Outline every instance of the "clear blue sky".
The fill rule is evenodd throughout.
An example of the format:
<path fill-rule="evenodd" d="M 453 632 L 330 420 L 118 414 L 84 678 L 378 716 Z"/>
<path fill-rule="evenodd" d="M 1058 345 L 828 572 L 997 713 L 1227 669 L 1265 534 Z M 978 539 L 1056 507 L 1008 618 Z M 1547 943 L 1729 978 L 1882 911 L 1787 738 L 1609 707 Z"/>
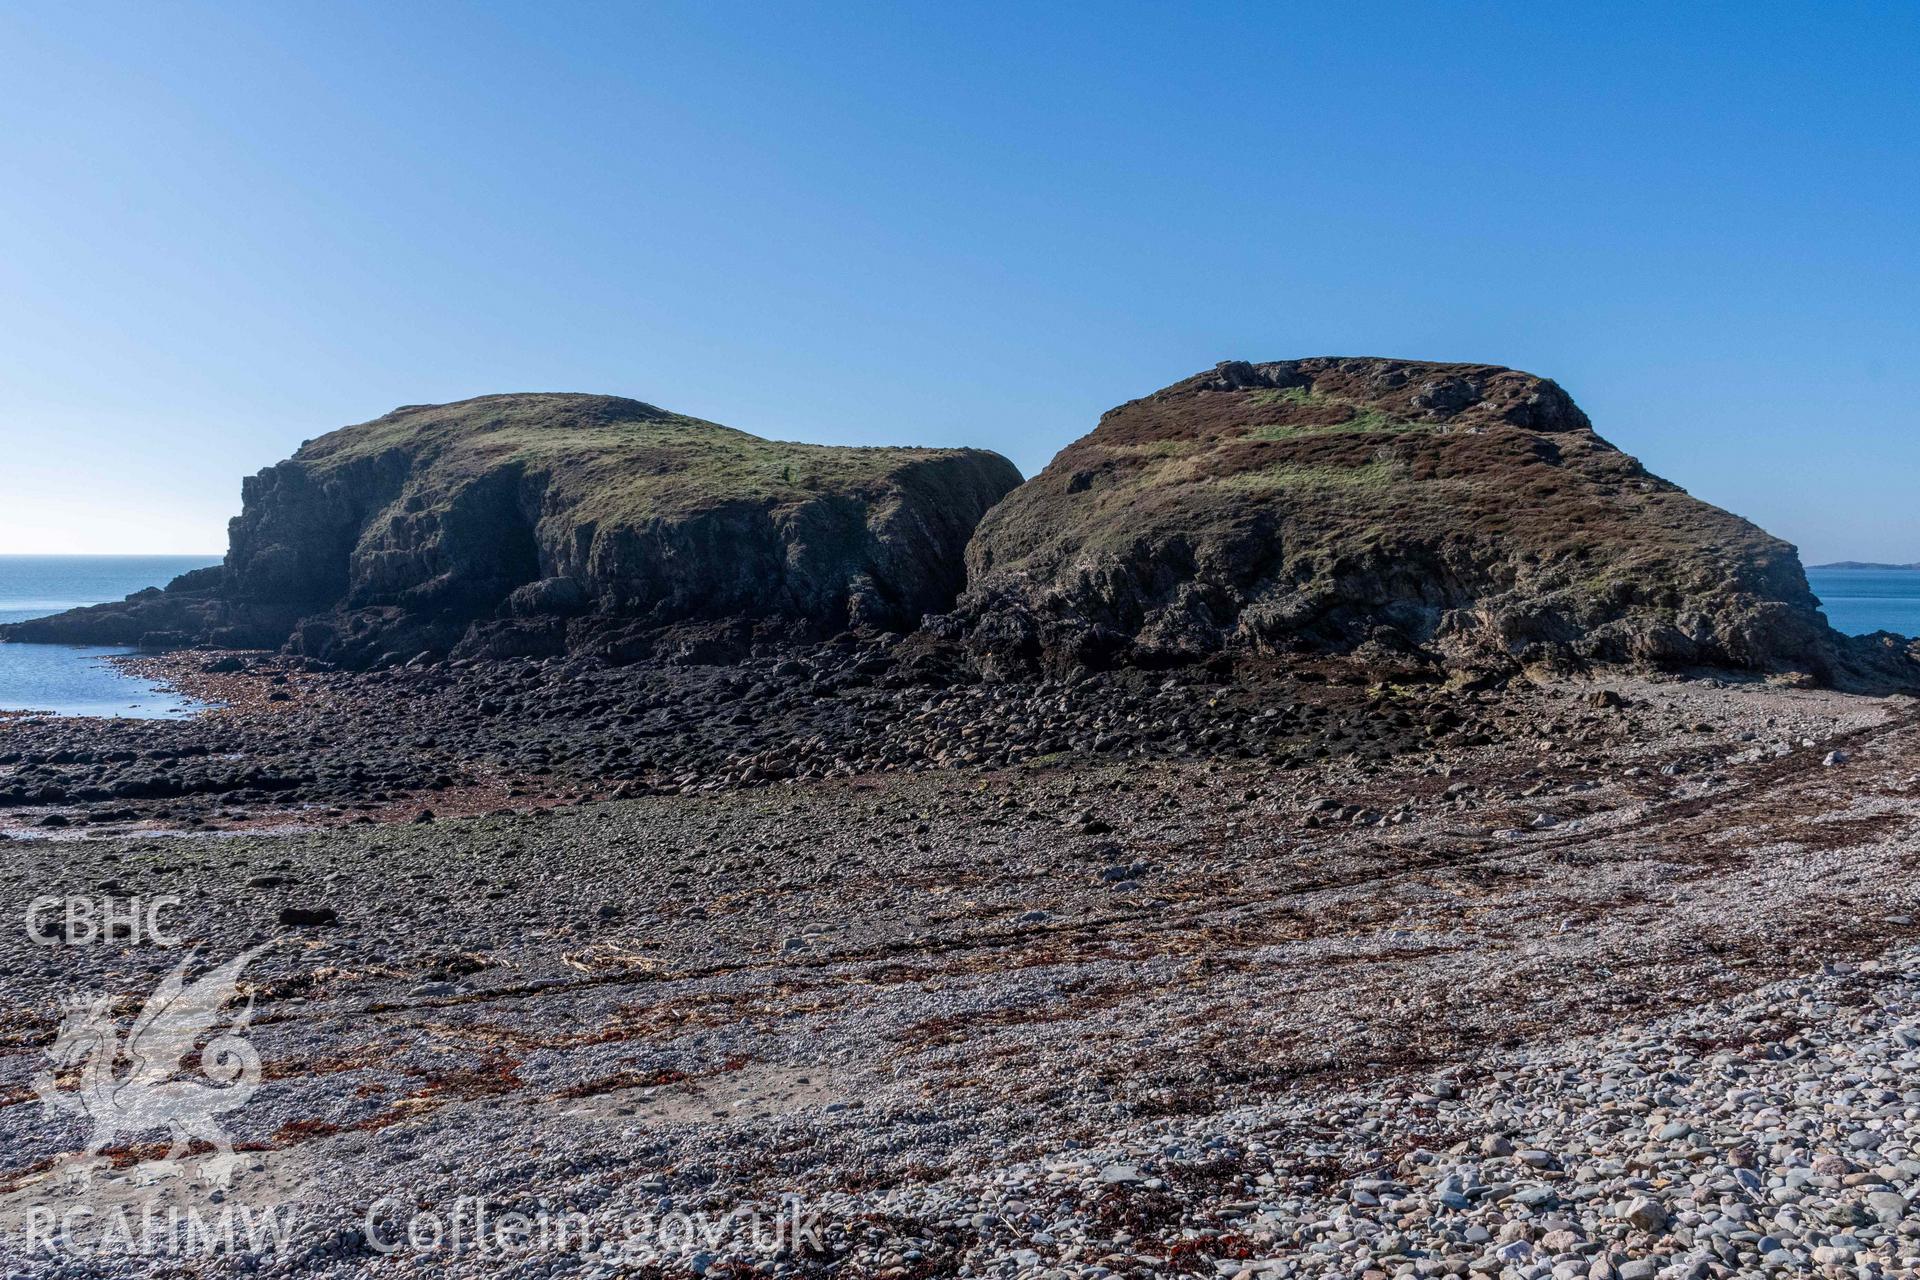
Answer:
<path fill-rule="evenodd" d="M 1560 379 L 1610 438 L 1667 476 L 1801 544 L 1809 558 L 1920 558 L 1920 6 L 1835 4 L 813 5 L 330 3 L 13 4 L 0 13 L 0 552 L 220 550 L 241 479 L 322 431 L 406 404 L 515 389 L 624 393 L 766 435 L 831 442 L 974 444 L 1005 451 L 1030 475 L 1109 407 L 1229 357 L 1372 354 L 1503 362 Z"/>

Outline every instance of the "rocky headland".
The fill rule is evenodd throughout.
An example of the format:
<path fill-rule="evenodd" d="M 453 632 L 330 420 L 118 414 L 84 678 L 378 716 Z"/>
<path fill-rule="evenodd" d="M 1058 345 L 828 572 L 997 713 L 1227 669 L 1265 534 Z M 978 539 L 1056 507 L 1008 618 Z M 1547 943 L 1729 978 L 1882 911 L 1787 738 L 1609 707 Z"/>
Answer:
<path fill-rule="evenodd" d="M 960 647 L 984 674 L 1125 666 L 1149 669 L 1250 656 L 1337 655 L 1398 679 L 1619 665 L 1659 669 L 1719 668 L 1854 685 L 1920 684 L 1905 637 L 1843 637 L 1826 625 L 1793 547 L 1664 481 L 1606 442 L 1556 383 L 1497 366 L 1317 357 L 1259 364 L 1233 361 L 1112 410 L 1030 482 L 991 452 L 780 444 L 623 398 L 579 395 L 508 395 L 409 408 L 322 437 L 247 481 L 224 563 L 124 601 L 0 628 L 0 640 L 277 649 L 334 666 L 360 669 L 443 659 L 578 656 L 729 661 L 783 643 L 923 630 L 927 642 Z"/>
<path fill-rule="evenodd" d="M 1503 367 L 1374 359 L 1319 358 L 1256 364 L 1231 361 L 1116 409 L 990 513 L 968 547 L 969 589 L 950 630 L 997 657 L 1061 664 L 1173 665 L 1223 653 L 1349 652 L 1388 667 L 1487 670 L 1603 664 L 1731 668 L 1830 679 L 1859 670 L 1907 668 L 1892 641 L 1856 643 L 1825 624 L 1793 548 L 1745 521 L 1693 498 L 1606 442 L 1554 382 Z"/>
<path fill-rule="evenodd" d="M 264 1082 L 229 1120 L 243 1168 L 225 1189 L 158 1169 L 164 1134 L 123 1134 L 88 1164 L 86 1123 L 37 1105 L 72 985 L 113 993 L 129 1018 L 179 956 L 126 938 L 55 949 L 0 931 L 0 1266 L 17 1275 L 816 1277 L 999 1280 L 1725 1280 L 1738 1276 L 1876 1280 L 1920 1272 L 1920 900 L 1920 680 L 1903 638 L 1846 639 L 1825 627 L 1792 548 L 1657 478 L 1604 442 L 1553 383 L 1493 366 L 1309 360 L 1219 368 L 1117 409 L 1028 484 L 991 453 L 780 445 L 612 397 L 508 396 L 402 411 L 322 438 L 248 482 L 225 564 L 153 593 L 8 629 L 8 638 L 147 643 L 137 665 L 211 706 L 185 722 L 0 717 L 0 877 L 12 902 L 175 899 L 175 925 L 209 962 L 270 941 L 243 987 Z M 89 1247 L 18 1248 L 20 1223 L 101 1203 L 207 1214 L 235 1206 L 297 1210 L 288 1242 L 202 1258 Z M 469 1214 L 477 1197 L 491 1214 L 577 1212 L 588 1231 L 569 1248 L 386 1247 L 408 1213 Z M 770 1246 L 740 1210 L 797 1197 L 817 1232 Z M 699 1236 L 633 1235 L 635 1221 L 704 1214 Z"/>
<path fill-rule="evenodd" d="M 682 642 L 723 652 L 747 636 L 816 637 L 852 629 L 903 630 L 951 604 L 963 584 L 963 549 L 980 517 L 1021 479 L 1009 462 L 985 451 L 782 444 L 615 396 L 518 394 L 403 409 L 307 442 L 294 456 L 247 479 L 224 563 L 127 600 L 0 629 L 8 640 L 278 649 L 353 668 L 446 655 L 498 657 L 597 651 L 627 660 L 653 655 L 659 636 L 687 623 Z"/>

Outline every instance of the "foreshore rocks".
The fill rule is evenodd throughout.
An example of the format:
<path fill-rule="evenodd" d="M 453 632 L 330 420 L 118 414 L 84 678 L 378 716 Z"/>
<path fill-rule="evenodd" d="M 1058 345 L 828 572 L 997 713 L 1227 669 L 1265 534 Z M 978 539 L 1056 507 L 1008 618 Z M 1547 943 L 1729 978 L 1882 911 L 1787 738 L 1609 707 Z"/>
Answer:
<path fill-rule="evenodd" d="M 1001 456 L 980 450 L 836 447 L 779 443 L 614 396 L 532 394 L 491 396 L 442 406 L 412 406 L 306 443 L 293 458 L 246 480 L 225 563 L 127 600 L 4 628 L 7 640 L 277 648 L 351 667 L 453 653 L 484 657 L 599 652 L 624 660 L 682 649 L 711 657 L 764 633 L 790 638 L 914 628 L 923 614 L 948 608 L 963 585 L 963 548 L 983 513 L 1021 479 Z"/>
<path fill-rule="evenodd" d="M 574 1274 L 588 1264 L 644 1276 L 879 1277 L 1630 1280 L 1755 1276 L 1897 1277 L 1920 1270 L 1920 1025 L 1912 851 L 1920 817 L 1915 706 L 1761 682 L 1664 677 L 1519 681 L 1498 692 L 1217 679 L 1203 667 L 949 686 L 894 683 L 923 668 L 915 637 L 704 670 L 559 661 L 316 673 L 273 658 L 230 679 L 290 689 L 293 701 L 181 723 L 85 721 L 0 725 L 0 787 L 67 788 L 63 809 L 0 841 L 10 901 L 101 905 L 95 921 L 167 895 L 166 922 L 210 964 L 262 946 L 246 976 L 247 1030 L 273 1085 L 228 1115 L 243 1164 L 231 1189 L 155 1167 L 165 1142 L 134 1142 L 87 1181 L 67 1176 L 90 1128 L 25 1104 L 0 1109 L 4 1211 L 50 1213 L 165 1192 L 169 1207 L 298 1203 L 290 1247 L 240 1243 L 218 1268 L 271 1276 Z M 0 935 L 16 1060 L 30 1070 L 60 1037 L 63 994 L 157 987 L 185 953 L 144 944 L 48 946 L 18 925 Z M 363 1242 L 381 1198 L 390 1206 L 577 1206 L 607 1250 L 420 1250 L 381 1262 Z M 7 1274 L 179 1276 L 181 1250 L 5 1248 Z M 820 1246 L 774 1255 L 740 1207 L 789 1203 L 821 1222 Z M 691 773 L 604 805 L 558 805 L 615 766 L 648 773 L 647 758 Z M 71 794 L 144 775 L 169 792 L 166 816 Z M 668 1204 L 720 1228 L 634 1242 L 623 1225 Z M 701 758 L 736 749 L 778 753 L 731 780 Z M 403 798 L 409 776 L 455 784 Z"/>
<path fill-rule="evenodd" d="M 154 822 L 194 829 L 288 811 L 322 824 L 413 816 L 424 803 L 442 813 L 519 802 L 718 789 L 978 766 L 1003 767 L 1070 755 L 1109 760 L 1263 756 L 1290 770 L 1340 756 L 1375 762 L 1440 743 L 1503 737 L 1514 730 L 1488 707 L 1369 701 L 1362 689 L 1288 679 L 1227 681 L 1197 669 L 1180 673 L 1100 672 L 1076 680 L 991 683 L 973 679 L 957 656 L 926 648 L 917 638 L 880 634 L 863 641 L 794 646 L 717 665 L 647 662 L 616 665 L 595 657 L 470 660 L 368 671 L 311 671 L 298 658 L 178 655 L 140 660 L 147 672 L 227 710 L 183 722 L 46 718 L 0 727 L 0 826 L 37 825 L 47 809 L 76 825 Z M 1624 717 L 1583 713 L 1583 731 L 1624 732 Z"/>
<path fill-rule="evenodd" d="M 1745 669 L 1831 679 L 1862 666 L 1920 675 L 1899 653 L 1837 635 L 1824 622 L 1793 548 L 1745 521 L 1691 497 L 1600 438 L 1568 395 L 1551 381 L 1497 366 L 1323 357 L 1267 363 L 1230 362 L 1117 408 L 987 516 L 968 548 L 969 590 L 942 632 L 1003 663 L 1172 665 L 1224 654 L 1354 654 L 1384 671 L 1505 670 L 1600 663 Z"/>

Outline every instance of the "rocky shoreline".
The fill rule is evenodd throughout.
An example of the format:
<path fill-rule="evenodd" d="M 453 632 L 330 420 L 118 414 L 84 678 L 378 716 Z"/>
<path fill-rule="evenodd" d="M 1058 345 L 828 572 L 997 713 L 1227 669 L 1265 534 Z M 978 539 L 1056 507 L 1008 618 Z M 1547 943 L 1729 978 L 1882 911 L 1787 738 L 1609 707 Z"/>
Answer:
<path fill-rule="evenodd" d="M 1920 667 L 1904 637 L 1844 638 L 1825 625 L 1791 546 L 1653 476 L 1603 440 L 1557 385 L 1496 366 L 1341 358 L 1224 365 L 1116 409 L 1029 484 L 991 453 L 784 445 L 617 397 L 520 395 L 404 409 L 321 438 L 250 481 L 225 563 L 125 601 L 0 629 L 0 639 L 144 639 L 156 652 L 122 662 L 210 706 L 183 722 L 0 717 L 0 882 L 30 927 L 0 937 L 0 1265 L 22 1275 L 839 1277 L 843 1280 L 1431 1280 L 1719 1280 L 1808 1274 L 1866 1280 L 1920 1272 L 1920 905 Z M 207 1249 L 196 1222 L 280 1214 L 285 1230 Z M 102 1211 L 161 1223 L 159 1240 L 98 1239 Z M 207 1082 L 172 1078 L 196 1047 Z"/>
<path fill-rule="evenodd" d="M 1905 1275 L 1920 1267 L 1918 1104 L 1909 1093 L 1920 933 L 1910 863 L 1920 838 L 1920 709 L 1910 697 L 1869 698 L 1718 677 L 1545 680 L 1483 690 L 1390 689 L 1302 674 L 1134 673 L 1022 688 L 895 681 L 858 647 L 838 666 L 790 653 L 755 667 L 550 673 L 539 664 L 355 676 L 262 667 L 180 676 L 234 701 L 230 711 L 154 731 L 255 757 L 312 762 L 287 795 L 322 804 L 333 778 L 365 774 L 339 828 L 250 831 L 274 806 L 206 790 L 146 801 L 178 812 L 102 820 L 82 801 L 58 839 L 11 839 L 0 875 L 13 898 L 178 895 L 182 933 L 211 961 L 272 940 L 246 982 L 266 1083 L 230 1121 L 245 1165 L 226 1193 L 186 1177 L 143 1186 L 155 1149 L 130 1136 L 86 1195 L 183 1207 L 294 1206 L 289 1246 L 208 1259 L 12 1252 L 8 1268 L 32 1274 L 472 1275 L 1213 1276 L 1267 1277 Z M 0 942 L 9 991 L 0 1021 L 0 1243 L 34 1206 L 74 1204 L 65 1175 L 85 1128 L 44 1114 L 31 1087 L 73 985 L 123 994 L 129 1012 L 178 957 L 154 946 L 39 947 L 11 930 Z M 351 825 L 447 795 L 374 776 L 383 751 L 440 733 L 431 686 L 486 680 L 498 734 L 448 743 L 447 772 L 546 748 L 522 795 L 469 816 Z M 616 686 L 622 705 L 698 726 L 726 772 L 600 780 L 556 750 Z M 398 1204 L 450 1214 L 465 1196 L 508 1210 L 569 1209 L 592 1223 L 592 1247 L 529 1254 L 372 1247 Z M 800 1248 L 766 1250 L 731 1213 L 797 1196 L 820 1227 Z M 837 757 L 798 755 L 790 778 L 738 776 L 772 733 L 820 732 L 838 716 Z M 625 1237 L 623 1223 L 668 1211 L 733 1223 L 696 1242 Z M 128 729 L 92 721 L 58 749 L 92 786 L 83 735 Z M 413 738 L 370 739 L 382 709 Z M 975 760 L 913 751 L 919 733 Z M 944 710 L 983 731 L 962 737 L 938 723 Z M 717 704 L 753 713 L 723 732 Z M 632 798 L 572 804 L 629 784 Z"/>
<path fill-rule="evenodd" d="M 700 793 L 853 776 L 1052 761 L 1258 759 L 1279 770 L 1309 769 L 1349 759 L 1368 769 L 1407 754 L 1441 762 L 1451 750 L 1550 730 L 1590 745 L 1669 735 L 1659 711 L 1607 701 L 1555 706 L 1537 724 L 1528 682 L 1478 691 L 1445 685 L 1381 683 L 1349 663 L 1079 672 L 1066 679 L 982 680 L 955 648 L 885 635 L 827 645 L 782 648 L 727 666 L 651 663 L 616 666 L 594 659 L 426 662 L 372 673 L 334 672 L 272 654 L 187 652 L 118 661 L 213 708 L 179 723 L 24 717 L 0 724 L 0 831 L 236 830 L 265 825 L 335 826 L 668 793 Z"/>

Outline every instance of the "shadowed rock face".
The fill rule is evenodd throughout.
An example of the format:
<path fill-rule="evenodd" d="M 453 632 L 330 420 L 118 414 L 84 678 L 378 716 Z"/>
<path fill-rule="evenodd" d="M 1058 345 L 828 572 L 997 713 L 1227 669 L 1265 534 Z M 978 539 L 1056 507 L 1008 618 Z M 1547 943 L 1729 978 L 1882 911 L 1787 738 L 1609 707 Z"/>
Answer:
<path fill-rule="evenodd" d="M 983 520 L 968 550 L 970 589 L 945 629 L 993 655 L 1025 661 L 1175 663 L 1229 651 L 1350 653 L 1395 662 L 1468 668 L 1590 661 L 1804 671 L 1826 678 L 1850 643 L 1826 627 L 1793 548 L 1743 520 L 1692 498 L 1604 441 L 1555 383 L 1503 367 L 1356 358 L 1321 358 L 1258 364 L 1230 362 L 1116 409 Z"/>
<path fill-rule="evenodd" d="M 947 609 L 964 584 L 963 549 L 980 517 L 1021 479 L 1007 460 L 984 451 L 837 447 L 778 443 L 615 396 L 496 395 L 444 406 L 412 406 L 307 443 L 290 459 L 247 479 L 224 565 L 128 600 L 12 627 L 11 639 L 164 644 L 197 641 L 277 646 L 354 665 L 426 651 L 506 654 L 600 647 L 631 655 L 648 650 L 643 634 L 677 623 L 745 624 L 796 634 L 913 627 L 925 612 Z"/>

